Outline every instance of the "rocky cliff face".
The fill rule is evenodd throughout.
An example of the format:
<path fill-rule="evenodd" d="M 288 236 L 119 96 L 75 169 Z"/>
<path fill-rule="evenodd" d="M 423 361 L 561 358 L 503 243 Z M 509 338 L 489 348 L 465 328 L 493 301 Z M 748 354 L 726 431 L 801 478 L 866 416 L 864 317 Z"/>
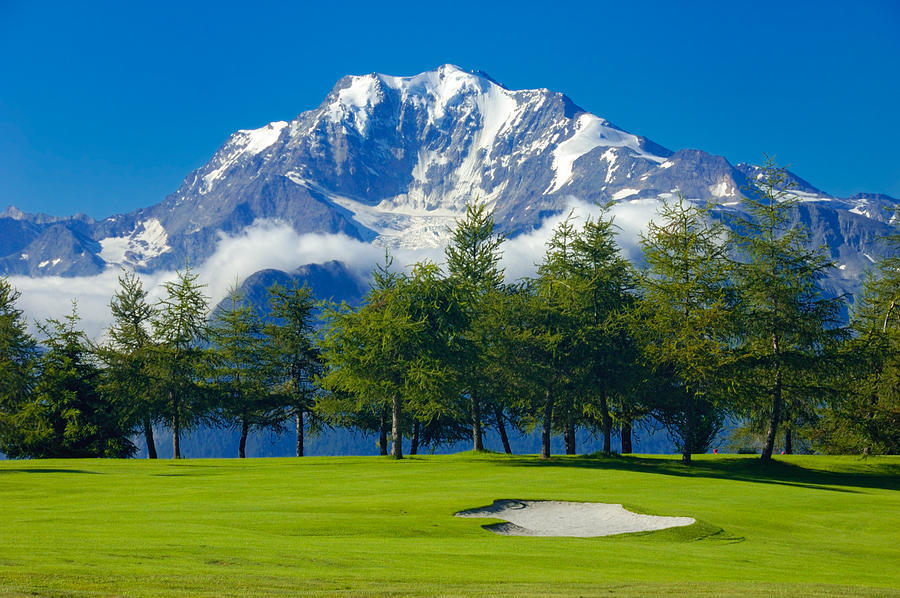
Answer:
<path fill-rule="evenodd" d="M 564 95 L 546 90 L 508 90 L 485 75 L 448 65 L 409 78 L 374 74 L 341 78 L 319 107 L 302 113 L 290 122 L 278 121 L 261 128 L 234 132 L 206 165 L 188 175 L 180 188 L 159 204 L 96 222 L 82 216 L 60 219 L 25 214 L 12 208 L 0 215 L 0 274 L 77 276 L 93 274 L 121 264 L 144 272 L 201 262 L 214 252 L 220 233 L 236 233 L 259 219 L 279 220 L 299 232 L 341 233 L 388 247 L 413 249 L 443 245 L 448 229 L 469 199 L 488 201 L 502 230 L 511 236 L 534 229 L 546 215 L 562 212 L 572 197 L 589 202 L 626 202 L 649 198 L 669 198 L 680 192 L 689 199 L 716 204 L 719 210 L 739 209 L 740 195 L 753 187 L 759 167 L 746 164 L 731 165 L 725 158 L 690 148 L 673 152 L 581 109 Z M 795 217 L 810 229 L 814 243 L 826 245 L 841 267 L 834 276 L 835 287 L 855 286 L 863 269 L 882 252 L 876 239 L 887 231 L 893 197 L 863 194 L 844 199 L 832 197 L 796 177 L 797 195 L 805 202 Z"/>

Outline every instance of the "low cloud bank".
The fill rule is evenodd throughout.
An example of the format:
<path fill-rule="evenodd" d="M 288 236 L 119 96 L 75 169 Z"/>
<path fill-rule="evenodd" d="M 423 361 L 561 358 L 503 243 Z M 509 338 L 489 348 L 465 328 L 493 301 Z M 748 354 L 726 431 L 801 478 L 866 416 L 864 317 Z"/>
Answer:
<path fill-rule="evenodd" d="M 361 278 L 367 277 L 375 264 L 384 260 L 384 248 L 339 234 L 298 234 L 288 225 L 277 221 L 260 220 L 236 235 L 221 234 L 215 253 L 196 268 L 213 306 L 225 297 L 230 287 L 262 269 L 293 270 L 302 265 L 337 260 Z M 22 293 L 19 305 L 32 323 L 50 318 L 61 318 L 70 313 L 74 300 L 85 331 L 93 338 L 99 338 L 111 321 L 109 302 L 117 288 L 121 269 L 112 267 L 98 275 L 89 277 L 10 277 L 10 282 Z M 576 227 L 580 227 L 586 218 L 598 218 L 603 211 L 598 207 L 571 197 L 564 213 L 546 219 L 539 228 L 506 241 L 502 246 L 503 256 L 502 263 L 509 281 L 534 274 L 555 228 L 571 212 Z M 618 203 L 608 211 L 619 231 L 618 240 L 627 258 L 640 259 L 639 236 L 656 213 L 659 204 L 655 199 Z M 424 259 L 440 264 L 444 257 L 442 248 L 428 248 L 420 250 L 403 249 L 391 251 L 395 267 L 404 268 Z M 163 283 L 175 279 L 175 271 L 165 271 L 139 275 L 154 302 L 161 296 Z"/>
<path fill-rule="evenodd" d="M 599 206 L 570 197 L 565 210 L 559 214 L 545 219 L 539 228 L 508 240 L 502 245 L 503 255 L 502 265 L 505 266 L 507 279 L 511 281 L 528 276 L 532 276 L 536 273 L 537 265 L 543 258 L 547 245 L 555 230 L 566 218 L 571 217 L 576 230 L 581 228 L 587 219 L 612 218 L 617 232 L 617 241 L 625 256 L 632 261 L 641 260 L 640 235 L 647 230 L 647 225 L 655 216 L 660 205 L 657 199 L 644 199 L 618 203 L 606 210 Z"/>
<path fill-rule="evenodd" d="M 210 297 L 210 305 L 215 305 L 225 297 L 232 286 L 240 283 L 253 273 L 265 269 L 293 270 L 302 265 L 337 260 L 344 262 L 349 269 L 362 277 L 383 254 L 382 249 L 341 234 L 298 234 L 287 224 L 262 219 L 235 235 L 221 234 L 216 250 L 212 256 L 195 268 L 200 283 L 206 285 L 205 294 Z M 51 318 L 62 318 L 71 312 L 74 300 L 84 330 L 93 338 L 99 338 L 111 322 L 110 300 L 119 287 L 118 278 L 123 270 L 114 266 L 97 275 L 86 277 L 62 277 L 56 276 L 35 278 L 20 276 L 10 277 L 10 281 L 21 293 L 19 307 L 24 310 L 32 324 Z M 176 278 L 174 270 L 139 274 L 151 302 L 158 300 L 164 292 L 163 284 Z"/>

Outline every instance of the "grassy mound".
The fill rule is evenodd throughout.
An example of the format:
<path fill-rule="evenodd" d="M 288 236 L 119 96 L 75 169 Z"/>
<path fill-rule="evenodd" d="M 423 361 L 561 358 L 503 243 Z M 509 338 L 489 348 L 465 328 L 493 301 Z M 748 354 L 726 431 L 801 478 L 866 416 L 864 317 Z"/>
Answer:
<path fill-rule="evenodd" d="M 681 595 L 713 596 L 780 595 L 900 595 L 900 458 L 784 457 L 768 468 L 750 457 L 704 456 L 688 469 L 669 457 L 560 457 L 544 462 L 534 458 L 470 453 L 452 456 L 413 457 L 398 462 L 372 457 L 236 460 L 134 461 L 102 460 L 1 462 L 0 470 L 0 594 L 169 596 L 276 595 L 458 596 Z M 499 536 L 481 529 L 490 520 L 454 518 L 455 512 L 509 498 L 621 503 L 634 512 L 697 518 L 695 525 L 647 533 L 588 539 Z"/>

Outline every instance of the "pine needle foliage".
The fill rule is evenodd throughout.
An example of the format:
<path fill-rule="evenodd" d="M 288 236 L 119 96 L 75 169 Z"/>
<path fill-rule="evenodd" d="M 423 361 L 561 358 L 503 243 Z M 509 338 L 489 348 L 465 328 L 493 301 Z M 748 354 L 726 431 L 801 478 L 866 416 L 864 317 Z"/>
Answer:
<path fill-rule="evenodd" d="M 722 374 L 734 328 L 734 299 L 723 226 L 708 219 L 708 210 L 692 205 L 679 195 L 678 201 L 662 204 L 659 221 L 650 222 L 648 231 L 641 240 L 647 265 L 640 275 L 641 302 L 635 312 L 635 333 L 640 342 L 643 359 L 653 375 L 650 384 L 653 388 L 650 400 L 654 414 L 675 439 L 685 465 L 690 463 L 692 453 L 705 451 L 719 430 L 728 406 L 727 384 Z"/>
<path fill-rule="evenodd" d="M 451 239 L 445 251 L 448 278 L 461 309 L 460 329 L 453 334 L 454 353 L 459 358 L 456 364 L 462 384 L 461 392 L 468 398 L 468 417 L 472 429 L 473 451 L 484 450 L 482 426 L 485 413 L 494 413 L 499 427 L 503 425 L 502 402 L 490 377 L 491 368 L 486 358 L 489 353 L 488 345 L 493 341 L 489 332 L 490 324 L 486 321 L 487 305 L 501 288 L 504 274 L 500 264 L 501 246 L 505 238 L 496 232 L 493 215 L 482 202 L 471 202 L 466 205 L 466 213 L 451 231 Z"/>
<path fill-rule="evenodd" d="M 27 324 L 23 312 L 15 305 L 20 298 L 20 292 L 11 284 L 7 278 L 0 279 L 0 451 L 10 456 L 23 455 L 26 449 L 20 429 L 31 427 L 30 419 L 31 399 L 36 381 L 37 347 L 35 340 L 28 332 Z"/>
<path fill-rule="evenodd" d="M 122 405 L 127 424 L 133 428 L 139 428 L 144 437 L 149 459 L 157 457 L 152 425 L 160 418 L 159 398 L 153 384 L 147 384 L 154 377 L 151 368 L 153 352 L 153 340 L 151 336 L 150 323 L 155 312 L 154 306 L 147 301 L 148 293 L 144 288 L 140 278 L 133 272 L 124 272 L 118 276 L 119 286 L 110 302 L 110 308 L 113 321 L 106 334 L 108 341 L 99 348 L 99 355 L 104 363 L 103 391 L 114 401 Z"/>
<path fill-rule="evenodd" d="M 828 428 L 835 432 L 827 441 L 832 450 L 870 454 L 880 453 L 895 454 L 900 453 L 900 220 L 895 213 L 894 220 L 895 230 L 884 239 L 888 252 L 878 263 L 874 271 L 867 273 L 861 296 L 854 306 L 851 321 L 854 337 L 846 346 L 845 353 L 853 365 L 845 385 L 847 400 L 834 405 L 835 417 L 830 419 Z"/>
<path fill-rule="evenodd" d="M 209 414 L 209 394 L 204 385 L 205 381 L 204 370 L 205 352 L 202 344 L 207 340 L 208 332 L 206 316 L 209 310 L 208 298 L 204 293 L 205 285 L 198 282 L 199 276 L 190 267 L 177 271 L 175 280 L 164 283 L 164 295 L 157 304 L 152 323 L 154 339 L 154 368 L 163 406 L 162 413 L 173 430 L 173 458 L 181 459 L 180 436 L 182 431 L 207 418 Z"/>
<path fill-rule="evenodd" d="M 735 371 L 744 414 L 761 425 L 766 432 L 760 459 L 770 461 L 779 426 L 791 423 L 829 392 L 817 382 L 827 379 L 834 350 L 844 334 L 838 326 L 843 299 L 826 296 L 820 283 L 833 264 L 821 248 L 808 249 L 808 233 L 792 221 L 791 214 L 799 202 L 787 171 L 777 166 L 768 156 L 744 202 L 747 216 L 734 216 L 735 224 L 730 239 L 736 253 L 735 279 L 741 299 L 742 312 L 739 356 Z"/>
<path fill-rule="evenodd" d="M 306 285 L 299 286 L 295 282 L 291 287 L 276 285 L 269 288 L 270 316 L 271 321 L 265 325 L 265 333 L 269 343 L 269 357 L 276 383 L 275 390 L 286 410 L 285 415 L 294 418 L 296 433 L 296 456 L 303 456 L 305 432 L 307 426 L 314 431 L 319 429 L 323 422 L 316 416 L 315 401 L 319 393 L 314 380 L 324 372 L 314 324 L 318 304 L 310 288 Z"/>

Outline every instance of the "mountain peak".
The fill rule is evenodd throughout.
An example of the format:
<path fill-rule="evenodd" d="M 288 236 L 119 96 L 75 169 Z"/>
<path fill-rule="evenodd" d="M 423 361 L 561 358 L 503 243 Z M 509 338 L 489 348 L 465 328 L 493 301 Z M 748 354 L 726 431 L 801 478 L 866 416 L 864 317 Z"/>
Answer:
<path fill-rule="evenodd" d="M 483 201 L 494 211 L 498 228 L 510 237 L 539 228 L 548 216 L 568 210 L 574 200 L 590 204 L 650 201 L 683 193 L 686 198 L 738 209 L 741 192 L 755 182 L 759 167 L 746 164 L 732 166 L 725 158 L 697 150 L 670 151 L 582 109 L 563 94 L 542 89 L 511 90 L 481 72 L 446 63 L 426 72 L 404 77 L 374 73 L 342 77 L 321 104 L 288 121 L 233 132 L 208 163 L 188 175 L 181 187 L 161 204 L 95 222 L 86 217 L 53 218 L 8 207 L 0 217 L 0 274 L 25 273 L 35 276 L 88 274 L 124 264 L 147 271 L 179 267 L 186 258 L 198 263 L 212 256 L 219 246 L 245 241 L 241 236 L 257 222 L 286 224 L 297 234 L 342 234 L 359 241 L 412 250 L 442 246 L 468 201 Z M 809 210 L 829 210 L 828 224 L 850 222 L 853 226 L 829 232 L 829 239 L 844 239 L 845 231 L 864 231 L 835 250 L 837 255 L 880 255 L 871 242 L 884 228 L 895 200 L 867 195 L 848 200 L 831 197 L 795 176 L 798 196 Z M 859 259 L 840 272 L 844 278 L 859 270 Z"/>
<path fill-rule="evenodd" d="M 15 220 L 23 220 L 27 218 L 27 214 L 18 208 L 12 205 L 10 205 L 0 214 L 0 218 L 9 218 Z"/>
<path fill-rule="evenodd" d="M 494 79 L 482 71 L 478 70 L 467 70 L 450 63 L 446 63 L 434 69 L 410 76 L 395 76 L 379 73 L 373 73 L 369 76 L 377 77 L 392 87 L 398 87 L 404 84 L 412 84 L 423 83 L 427 81 L 450 79 L 454 78 L 472 80 L 482 80 L 494 85 L 505 88 Z"/>

